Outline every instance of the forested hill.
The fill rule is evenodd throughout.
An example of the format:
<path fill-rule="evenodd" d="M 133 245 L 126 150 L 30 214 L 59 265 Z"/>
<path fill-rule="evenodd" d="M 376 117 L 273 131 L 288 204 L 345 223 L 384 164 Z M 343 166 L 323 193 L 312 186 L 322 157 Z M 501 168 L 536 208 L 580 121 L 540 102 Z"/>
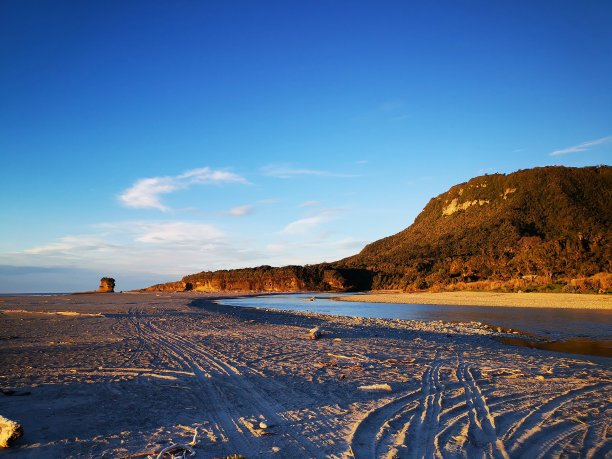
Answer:
<path fill-rule="evenodd" d="M 582 168 L 548 167 L 523 170 L 508 175 L 500 174 L 480 176 L 458 185 L 431 200 L 411 225 L 401 232 L 369 244 L 358 254 L 335 263 L 343 266 L 364 268 L 377 273 L 373 288 L 428 288 L 484 281 L 507 287 L 523 284 L 548 285 L 610 272 L 611 251 L 610 240 L 612 217 L 612 166 Z"/>
<path fill-rule="evenodd" d="M 612 226 L 612 166 L 572 168 L 558 166 L 522 170 L 509 174 L 484 175 L 458 185 L 431 200 L 410 226 L 401 232 L 369 244 L 358 254 L 333 263 L 302 267 L 298 266 L 275 268 L 267 266 L 237 270 L 206 272 L 185 276 L 182 281 L 154 286 L 147 290 L 266 291 L 399 289 L 407 290 L 430 289 L 498 289 L 503 290 L 554 289 L 568 291 L 612 291 L 610 234 Z"/>

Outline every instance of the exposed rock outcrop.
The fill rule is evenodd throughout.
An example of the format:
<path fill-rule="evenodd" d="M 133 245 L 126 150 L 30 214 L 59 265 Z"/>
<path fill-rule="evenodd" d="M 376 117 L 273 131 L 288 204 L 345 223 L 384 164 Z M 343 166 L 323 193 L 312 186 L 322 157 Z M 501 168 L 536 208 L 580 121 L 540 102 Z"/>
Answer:
<path fill-rule="evenodd" d="M 110 293 L 114 292 L 115 283 L 115 279 L 108 277 L 103 277 L 100 281 L 100 285 L 98 291 L 100 293 Z"/>
<path fill-rule="evenodd" d="M 336 268 L 324 264 L 309 266 L 289 266 L 276 268 L 268 266 L 231 270 L 223 270 L 211 272 L 203 272 L 186 276 L 180 281 L 155 285 L 142 290 L 144 291 L 187 291 L 191 290 L 202 292 L 289 292 L 312 291 L 334 291 L 339 292 L 363 290 L 368 288 L 371 283 L 371 274 L 368 270 Z"/>
<path fill-rule="evenodd" d="M 179 292 L 192 290 L 191 284 L 181 281 L 177 281 L 175 282 L 170 282 L 161 284 L 157 284 L 140 290 L 146 292 Z"/>

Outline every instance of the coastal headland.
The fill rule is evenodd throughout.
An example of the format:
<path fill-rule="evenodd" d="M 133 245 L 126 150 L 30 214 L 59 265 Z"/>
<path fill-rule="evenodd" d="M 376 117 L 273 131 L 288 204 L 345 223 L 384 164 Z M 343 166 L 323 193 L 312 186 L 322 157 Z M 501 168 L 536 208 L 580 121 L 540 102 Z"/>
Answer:
<path fill-rule="evenodd" d="M 356 318 L 227 306 L 212 301 L 221 295 L 185 292 L 60 296 L 0 297 L 0 382 L 3 416 L 21 422 L 25 436 L 0 456 L 20 458 L 93 457 L 132 458 L 155 454 L 174 443 L 190 444 L 201 458 L 215 458 L 238 454 L 251 458 L 351 458 L 432 456 L 455 457 L 603 457 L 610 452 L 610 394 L 612 379 L 609 359 L 556 353 L 506 345 L 497 340 L 508 335 L 477 322 L 455 323 Z M 323 335 L 311 341 L 308 331 L 318 326 Z"/>
<path fill-rule="evenodd" d="M 204 271 L 184 276 L 181 280 L 150 286 L 142 291 L 269 292 L 294 291 L 350 292 L 376 290 L 396 290 L 408 292 L 472 291 L 593 293 L 612 293 L 610 228 L 612 224 L 612 212 L 609 204 L 612 199 L 612 166 L 579 168 L 545 167 L 522 170 L 509 174 L 483 175 L 453 186 L 446 192 L 432 198 L 410 226 L 399 232 L 368 244 L 357 254 L 337 261 L 312 265 L 275 267 L 265 265 L 249 268 Z"/>

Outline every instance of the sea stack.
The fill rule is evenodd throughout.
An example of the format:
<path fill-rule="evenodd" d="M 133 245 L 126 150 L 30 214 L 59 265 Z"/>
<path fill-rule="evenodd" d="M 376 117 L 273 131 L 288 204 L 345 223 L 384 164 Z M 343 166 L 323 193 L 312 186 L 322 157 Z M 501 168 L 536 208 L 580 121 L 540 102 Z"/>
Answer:
<path fill-rule="evenodd" d="M 110 293 L 114 292 L 115 283 L 115 279 L 108 277 L 103 277 L 100 281 L 100 285 L 98 291 L 100 293 Z"/>

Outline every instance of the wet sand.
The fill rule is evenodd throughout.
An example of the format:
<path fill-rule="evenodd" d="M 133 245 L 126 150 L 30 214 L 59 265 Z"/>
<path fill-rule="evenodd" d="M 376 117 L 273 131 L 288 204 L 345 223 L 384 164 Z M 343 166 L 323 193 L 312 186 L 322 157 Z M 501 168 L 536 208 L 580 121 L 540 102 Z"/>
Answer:
<path fill-rule="evenodd" d="M 194 448 L 201 459 L 240 453 L 248 458 L 453 457 L 605 457 L 611 453 L 609 392 L 612 388 L 611 361 L 512 346 L 496 341 L 504 335 L 474 322 L 464 324 L 338 317 L 218 305 L 209 300 L 213 295 L 183 294 L 104 294 L 49 297 L 2 297 L 0 305 L 0 415 L 22 422 L 26 434 L 13 448 L 0 452 L 0 458 L 102 458 L 135 457 L 144 452 L 155 453 L 174 442 L 189 443 L 198 429 Z M 313 342 L 307 338 L 309 328 L 320 326 L 324 337 Z"/>
<path fill-rule="evenodd" d="M 480 306 L 524 307 L 547 308 L 594 309 L 612 310 L 612 295 L 598 294 L 539 293 L 508 293 L 486 292 L 463 292 L 445 292 L 435 293 L 423 292 L 415 293 L 377 292 L 339 297 L 336 300 L 378 303 L 423 304 Z"/>

